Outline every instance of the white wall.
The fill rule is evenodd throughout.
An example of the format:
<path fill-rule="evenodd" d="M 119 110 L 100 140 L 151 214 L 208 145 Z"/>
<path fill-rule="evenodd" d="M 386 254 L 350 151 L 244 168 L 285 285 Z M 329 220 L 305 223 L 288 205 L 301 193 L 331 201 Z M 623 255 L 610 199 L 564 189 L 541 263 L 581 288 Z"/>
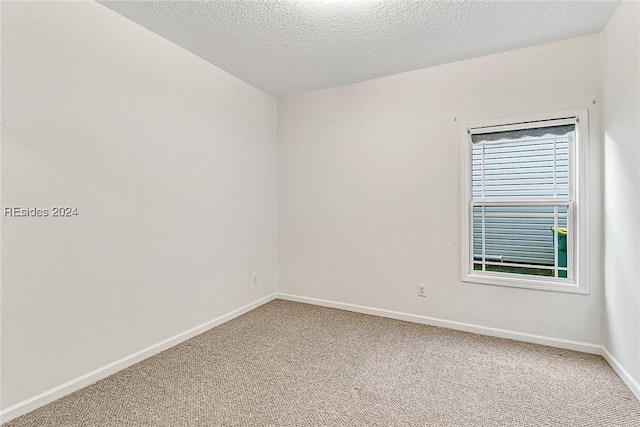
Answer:
<path fill-rule="evenodd" d="M 640 2 L 623 2 L 602 32 L 604 120 L 604 215 L 605 237 L 605 294 L 604 301 L 605 323 L 605 346 L 637 382 L 640 383 L 640 77 Z"/>
<path fill-rule="evenodd" d="M 2 3 L 2 205 L 48 208 L 58 205 L 78 206 L 78 218 L 2 218 L 2 408 L 6 407 L 275 292 L 275 152 L 276 100 L 95 2 Z M 260 286 L 251 287 L 254 272 L 259 274 Z"/>
<path fill-rule="evenodd" d="M 278 127 L 278 208 L 279 292 L 395 311 L 594 344 L 601 343 L 601 287 L 602 275 L 599 218 L 600 132 L 599 123 L 600 95 L 598 35 L 594 35 L 465 61 L 297 96 L 279 102 Z M 584 108 L 590 109 L 591 154 L 591 295 L 578 295 L 464 283 L 460 281 L 460 175 L 461 125 L 469 121 Z M 428 284 L 428 298 L 417 297 L 417 283 Z"/>

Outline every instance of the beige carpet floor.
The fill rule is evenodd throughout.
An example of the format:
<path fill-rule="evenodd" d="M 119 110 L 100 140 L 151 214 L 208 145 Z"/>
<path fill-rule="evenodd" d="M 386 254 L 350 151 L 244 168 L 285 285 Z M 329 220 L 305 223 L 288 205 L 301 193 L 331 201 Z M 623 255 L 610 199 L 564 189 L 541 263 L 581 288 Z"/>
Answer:
<path fill-rule="evenodd" d="M 5 427 L 64 426 L 433 426 L 576 426 L 640 427 L 640 404 L 601 357 L 563 350 L 297 303 L 275 300 L 255 310 L 11 422 Z"/>

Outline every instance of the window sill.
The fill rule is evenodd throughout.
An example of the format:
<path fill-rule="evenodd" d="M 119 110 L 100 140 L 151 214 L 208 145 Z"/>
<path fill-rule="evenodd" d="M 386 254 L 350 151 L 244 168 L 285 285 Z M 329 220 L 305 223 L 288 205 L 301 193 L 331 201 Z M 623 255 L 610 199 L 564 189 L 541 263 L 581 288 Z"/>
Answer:
<path fill-rule="evenodd" d="M 551 278 L 531 278 L 509 277 L 499 273 L 494 274 L 490 273 L 477 274 L 469 273 L 462 277 L 463 282 L 482 284 L 487 285 L 500 286 L 538 290 L 580 294 L 589 294 L 588 290 L 581 287 L 575 282 L 564 280 L 559 280 Z"/>

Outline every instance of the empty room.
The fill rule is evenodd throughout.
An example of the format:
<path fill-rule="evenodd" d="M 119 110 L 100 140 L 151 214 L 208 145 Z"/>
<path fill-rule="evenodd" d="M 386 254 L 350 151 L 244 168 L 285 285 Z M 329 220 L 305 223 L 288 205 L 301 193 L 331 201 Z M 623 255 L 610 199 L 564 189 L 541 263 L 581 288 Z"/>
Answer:
<path fill-rule="evenodd" d="M 568 426 L 639 427 L 640 415 L 640 1 L 237 0 L 233 1 L 1 1 L 1 163 L 0 422 L 3 427 L 230 426 Z"/>

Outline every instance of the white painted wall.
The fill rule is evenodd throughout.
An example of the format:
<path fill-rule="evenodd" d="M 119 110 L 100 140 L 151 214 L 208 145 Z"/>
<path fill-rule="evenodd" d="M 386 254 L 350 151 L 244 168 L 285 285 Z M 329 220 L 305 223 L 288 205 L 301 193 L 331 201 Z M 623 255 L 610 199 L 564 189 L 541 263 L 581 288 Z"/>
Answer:
<path fill-rule="evenodd" d="M 603 83 L 604 173 L 605 280 L 604 312 L 605 328 L 605 346 L 636 381 L 640 383 L 640 157 L 640 2 L 623 2 L 601 34 L 602 40 Z"/>
<path fill-rule="evenodd" d="M 279 292 L 377 308 L 594 344 L 601 343 L 601 244 L 599 223 L 600 203 L 600 104 L 592 105 L 592 100 L 600 100 L 599 42 L 595 35 L 474 59 L 297 96 L 278 102 L 278 208 Z M 583 108 L 590 109 L 591 244 L 591 295 L 578 295 L 464 283 L 460 281 L 460 159 L 462 124 L 470 121 Z M 428 284 L 427 298 L 417 297 L 417 283 Z"/>
<path fill-rule="evenodd" d="M 2 404 L 4 408 L 275 292 L 275 150 L 276 100 L 95 2 L 2 2 L 2 205 L 49 208 L 56 205 L 78 206 L 77 218 L 2 218 Z M 253 273 L 259 273 L 260 286 L 251 287 Z"/>

